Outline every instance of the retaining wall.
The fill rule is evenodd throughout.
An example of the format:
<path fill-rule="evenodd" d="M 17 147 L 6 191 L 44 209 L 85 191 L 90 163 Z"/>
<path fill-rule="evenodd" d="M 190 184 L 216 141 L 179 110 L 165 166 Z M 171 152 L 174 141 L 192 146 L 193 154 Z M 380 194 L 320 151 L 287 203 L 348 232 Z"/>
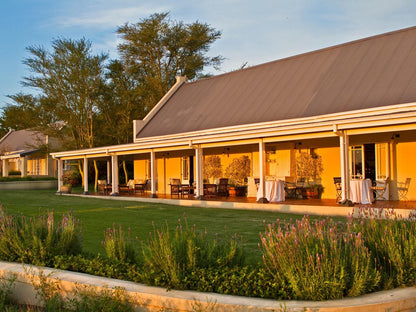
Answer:
<path fill-rule="evenodd" d="M 154 312 L 159 311 L 184 311 L 247 312 L 295 311 L 324 312 L 355 312 L 374 311 L 379 312 L 386 311 L 393 312 L 416 311 L 416 288 L 397 289 L 375 293 L 354 298 L 321 302 L 305 301 L 283 301 L 233 296 L 210 293 L 202 293 L 191 291 L 178 291 L 174 290 L 168 291 L 163 288 L 146 286 L 141 284 L 113 279 L 98 277 L 80 273 L 42 268 L 14 263 L 0 262 L 0 276 L 6 276 L 15 275 L 16 279 L 13 295 L 19 302 L 35 305 L 39 303 L 36 298 L 31 282 L 32 278 L 28 272 L 36 273 L 42 270 L 44 276 L 51 280 L 58 280 L 64 293 L 69 294 L 78 285 L 90 285 L 98 288 L 105 287 L 122 287 L 133 300 L 136 311 Z"/>

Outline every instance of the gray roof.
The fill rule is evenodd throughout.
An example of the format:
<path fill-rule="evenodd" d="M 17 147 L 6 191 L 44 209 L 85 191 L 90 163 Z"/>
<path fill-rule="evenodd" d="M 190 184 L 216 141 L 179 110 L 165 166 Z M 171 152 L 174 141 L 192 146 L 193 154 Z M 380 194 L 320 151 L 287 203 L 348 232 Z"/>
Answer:
<path fill-rule="evenodd" d="M 28 130 L 20 130 L 18 131 L 12 131 L 7 134 L 2 138 L 0 140 L 0 154 L 4 154 L 6 152 L 10 153 L 11 152 L 18 151 L 31 152 L 35 151 L 37 146 L 41 143 L 45 144 L 45 135 L 39 132 Z"/>
<path fill-rule="evenodd" d="M 405 29 L 315 51 L 236 71 L 221 75 L 184 84 L 176 92 L 141 130 L 136 137 L 140 138 L 188 132 L 222 127 L 313 116 L 413 102 L 416 101 L 416 27 Z"/>

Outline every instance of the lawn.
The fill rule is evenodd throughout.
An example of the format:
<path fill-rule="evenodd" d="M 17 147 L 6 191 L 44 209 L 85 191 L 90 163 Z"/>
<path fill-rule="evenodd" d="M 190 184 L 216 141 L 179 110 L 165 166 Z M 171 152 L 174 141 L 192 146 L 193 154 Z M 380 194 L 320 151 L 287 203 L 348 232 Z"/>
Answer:
<path fill-rule="evenodd" d="M 205 208 L 185 207 L 162 204 L 153 204 L 137 202 L 63 196 L 56 195 L 54 190 L 30 190 L 28 191 L 0 191 L 0 201 L 8 214 L 21 213 L 27 216 L 36 216 L 46 210 L 53 210 L 55 217 L 71 210 L 83 223 L 83 250 L 95 254 L 99 253 L 104 254 L 104 250 L 101 243 L 105 229 L 109 227 L 121 225 L 124 230 L 130 228 L 132 237 L 137 237 L 141 240 L 147 240 L 149 232 L 153 230 L 152 221 L 158 227 L 168 223 L 170 229 L 175 229 L 179 218 L 186 214 L 189 225 L 196 224 L 197 229 L 202 230 L 207 229 L 208 233 L 213 236 L 217 233 L 222 234 L 226 228 L 227 233 L 241 235 L 246 244 L 246 249 L 249 253 L 248 262 L 260 261 L 260 255 L 258 251 L 259 233 L 264 230 L 263 219 L 269 224 L 277 220 L 300 219 L 302 215 L 284 214 L 274 212 Z"/>

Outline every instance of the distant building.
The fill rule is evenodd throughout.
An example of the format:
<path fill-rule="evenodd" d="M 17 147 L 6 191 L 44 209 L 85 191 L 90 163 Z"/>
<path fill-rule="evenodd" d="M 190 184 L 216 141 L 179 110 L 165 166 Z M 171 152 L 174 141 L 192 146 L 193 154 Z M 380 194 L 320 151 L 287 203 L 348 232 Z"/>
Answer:
<path fill-rule="evenodd" d="M 2 176 L 5 177 L 11 173 L 14 175 L 19 175 L 23 177 L 28 176 L 42 176 L 57 177 L 57 168 L 56 161 L 52 159 L 48 152 L 48 146 L 51 146 L 50 138 L 42 133 L 37 131 L 29 130 L 22 130 L 16 131 L 11 129 L 5 136 L 0 139 L 0 155 Z"/>

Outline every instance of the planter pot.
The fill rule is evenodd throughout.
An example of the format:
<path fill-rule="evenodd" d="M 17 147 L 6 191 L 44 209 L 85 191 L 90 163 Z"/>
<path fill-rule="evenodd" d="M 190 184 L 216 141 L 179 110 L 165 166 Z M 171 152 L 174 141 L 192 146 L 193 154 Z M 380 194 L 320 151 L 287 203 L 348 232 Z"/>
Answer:
<path fill-rule="evenodd" d="M 67 185 L 63 186 L 61 186 L 61 192 L 64 193 L 71 194 L 72 188 L 72 187 L 70 184 L 69 186 Z"/>
<path fill-rule="evenodd" d="M 317 189 L 308 189 L 307 192 L 307 197 L 313 199 L 317 199 L 319 198 L 319 194 Z"/>
<path fill-rule="evenodd" d="M 230 187 L 229 186 L 228 191 L 230 197 L 235 197 L 236 195 L 236 191 L 235 187 Z"/>

